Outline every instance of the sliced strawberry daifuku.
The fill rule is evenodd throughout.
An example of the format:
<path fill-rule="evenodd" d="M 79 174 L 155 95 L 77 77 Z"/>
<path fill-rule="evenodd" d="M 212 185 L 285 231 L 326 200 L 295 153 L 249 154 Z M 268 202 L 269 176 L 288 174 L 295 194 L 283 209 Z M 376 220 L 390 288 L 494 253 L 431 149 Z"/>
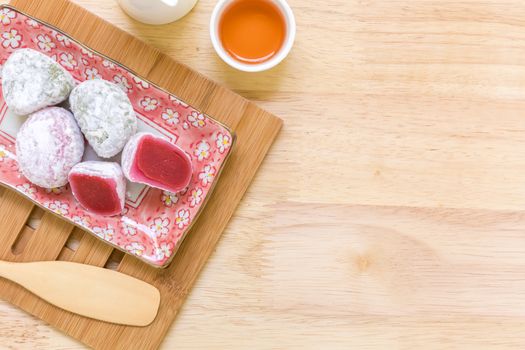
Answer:
<path fill-rule="evenodd" d="M 121 213 L 124 207 L 126 183 L 121 167 L 118 163 L 94 161 L 88 161 L 76 165 L 69 174 L 69 180 L 72 191 L 78 202 L 87 210 L 97 215 L 110 216 L 117 215 Z"/>
<path fill-rule="evenodd" d="M 144 176 L 154 181 L 165 184 L 171 187 L 176 187 L 183 188 L 187 185 L 188 175 L 187 169 L 191 166 L 188 162 L 186 155 L 175 146 L 163 140 L 158 140 L 151 137 L 144 137 L 141 143 L 139 143 L 136 155 L 136 163 L 138 170 L 140 170 Z"/>
<path fill-rule="evenodd" d="M 124 149 L 122 156 L 122 165 L 125 176 L 131 181 L 146 184 L 150 186 L 173 192 L 178 192 L 185 189 L 188 185 L 192 176 L 192 166 L 190 158 L 184 151 L 164 138 L 148 133 L 139 133 L 132 137 Z"/>

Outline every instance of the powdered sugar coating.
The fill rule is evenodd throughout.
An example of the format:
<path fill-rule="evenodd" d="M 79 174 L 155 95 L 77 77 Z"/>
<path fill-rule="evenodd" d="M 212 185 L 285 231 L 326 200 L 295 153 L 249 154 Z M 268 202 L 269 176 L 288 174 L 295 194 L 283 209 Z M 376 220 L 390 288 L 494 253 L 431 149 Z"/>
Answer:
<path fill-rule="evenodd" d="M 132 137 L 125 146 L 121 158 L 121 162 L 122 170 L 126 178 L 133 182 L 136 181 L 130 176 L 132 166 L 134 161 L 138 146 L 139 143 L 142 138 L 147 135 L 154 135 L 146 132 L 139 132 Z"/>
<path fill-rule="evenodd" d="M 16 152 L 20 170 L 27 179 L 38 186 L 46 188 L 53 188 L 63 186 L 68 183 L 68 175 L 73 166 L 80 162 L 84 151 L 84 140 L 72 114 L 63 108 L 55 107 L 49 107 L 32 114 L 21 127 L 18 133 L 16 143 Z"/>
<path fill-rule="evenodd" d="M 26 115 L 34 112 L 46 107 L 54 105 L 66 100 L 75 85 L 72 75 L 57 63 L 47 56 L 37 51 L 30 49 L 19 49 L 9 57 L 4 65 L 2 72 L 2 89 L 4 98 L 6 103 L 15 114 Z"/>
<path fill-rule="evenodd" d="M 119 153 L 123 148 L 130 137 L 136 133 L 137 127 L 137 119 L 130 101 L 126 94 L 117 85 L 104 80 L 88 80 L 78 85 L 71 94 L 70 99 L 71 108 L 76 119 L 80 127 L 86 138 L 95 151 L 100 157 L 109 158 Z"/>
<path fill-rule="evenodd" d="M 81 174 L 108 179 L 112 179 L 115 181 L 117 194 L 119 198 L 121 208 L 123 209 L 125 204 L 126 186 L 126 180 L 120 165 L 114 162 L 92 161 L 88 161 L 79 163 L 72 168 L 69 174 L 69 177 L 76 174 Z M 72 193 L 76 196 L 74 192 Z"/>

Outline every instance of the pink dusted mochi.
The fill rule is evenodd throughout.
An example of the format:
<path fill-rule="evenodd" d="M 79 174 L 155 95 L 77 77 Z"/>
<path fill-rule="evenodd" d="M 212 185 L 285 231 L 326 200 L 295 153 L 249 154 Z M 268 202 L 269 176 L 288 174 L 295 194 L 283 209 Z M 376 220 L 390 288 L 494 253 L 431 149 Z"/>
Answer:
<path fill-rule="evenodd" d="M 188 185 L 191 179 L 193 170 L 190 157 L 180 148 L 169 141 L 163 138 L 150 133 L 139 133 L 132 137 L 125 147 L 122 156 L 122 165 L 124 174 L 130 181 L 141 183 L 164 190 L 172 192 L 178 192 L 185 189 Z"/>
<path fill-rule="evenodd" d="M 68 175 L 73 166 L 80 162 L 84 151 L 84 139 L 72 114 L 65 109 L 57 107 L 48 107 L 30 115 L 18 132 L 16 142 L 16 152 L 20 171 L 29 181 L 41 187 L 48 188 L 53 188 L 66 185 L 68 181 Z"/>
<path fill-rule="evenodd" d="M 126 187 L 126 182 L 120 164 L 112 162 L 88 161 L 75 165 L 69 174 L 69 181 L 72 192 L 79 203 L 87 210 L 98 215 L 109 216 L 118 215 L 123 211 L 124 207 Z"/>

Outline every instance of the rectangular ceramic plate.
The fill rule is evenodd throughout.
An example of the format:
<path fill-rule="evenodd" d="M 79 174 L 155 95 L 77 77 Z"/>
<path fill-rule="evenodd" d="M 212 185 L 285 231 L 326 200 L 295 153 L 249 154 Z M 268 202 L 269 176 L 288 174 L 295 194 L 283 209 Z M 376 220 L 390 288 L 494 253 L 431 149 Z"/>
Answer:
<path fill-rule="evenodd" d="M 141 78 L 125 67 L 82 45 L 50 25 L 30 17 L 8 6 L 0 6 L 0 62 L 2 66 L 11 53 L 20 48 L 31 48 L 49 56 L 70 72 L 77 82 L 93 79 L 104 79 L 116 83 L 128 94 L 139 121 L 139 131 L 147 131 L 162 135 L 191 155 L 194 171 L 192 181 L 187 189 L 179 193 L 170 193 L 134 183 L 128 183 L 126 205 L 123 215 L 112 217 L 97 216 L 85 210 L 75 201 L 68 186 L 49 190 L 32 185 L 19 171 L 14 147 L 19 127 L 26 118 L 12 114 L 0 96 L 0 183 L 17 191 L 39 205 L 51 211 L 123 251 L 132 254 L 155 267 L 167 267 L 183 239 L 203 208 L 233 147 L 235 136 L 228 128 L 151 83 Z M 95 157 L 93 153 L 88 151 L 85 157 L 90 160 Z"/>

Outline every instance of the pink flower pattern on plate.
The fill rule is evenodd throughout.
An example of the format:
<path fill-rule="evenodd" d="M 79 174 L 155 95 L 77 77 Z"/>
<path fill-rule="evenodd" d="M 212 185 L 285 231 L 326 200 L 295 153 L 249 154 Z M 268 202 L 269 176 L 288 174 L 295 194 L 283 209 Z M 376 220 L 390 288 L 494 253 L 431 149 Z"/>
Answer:
<path fill-rule="evenodd" d="M 136 228 L 126 223 L 124 223 L 122 228 L 125 235 L 129 236 L 133 236 L 137 234 L 137 232 Z"/>
<path fill-rule="evenodd" d="M 175 219 L 175 223 L 178 228 L 181 229 L 189 225 L 189 211 L 184 209 L 180 209 L 182 210 L 179 210 Z"/>
<path fill-rule="evenodd" d="M 231 137 L 232 136 L 221 133 L 219 133 L 217 137 L 216 144 L 217 148 L 218 148 L 220 153 L 223 153 L 231 147 Z"/>
<path fill-rule="evenodd" d="M 168 242 L 163 242 L 156 248 L 155 253 L 157 259 L 162 260 L 171 256 L 173 249 L 173 244 Z"/>
<path fill-rule="evenodd" d="M 56 34 L 56 38 L 63 46 L 68 47 L 72 46 L 71 45 L 71 40 L 66 36 L 62 34 L 58 33 Z"/>
<path fill-rule="evenodd" d="M 162 118 L 165 122 L 166 124 L 171 125 L 179 124 L 179 113 L 168 107 L 162 115 Z"/>
<path fill-rule="evenodd" d="M 158 237 L 168 234 L 170 221 L 168 218 L 163 218 L 159 217 L 155 219 L 154 220 L 154 221 L 150 228 L 156 235 Z"/>
<path fill-rule="evenodd" d="M 102 77 L 97 68 L 86 68 L 85 73 L 84 73 L 87 80 L 100 79 L 102 79 Z"/>
<path fill-rule="evenodd" d="M 71 53 L 62 53 L 60 56 L 60 63 L 62 66 L 68 70 L 72 70 L 78 66 L 78 64 L 74 57 Z"/>
<path fill-rule="evenodd" d="M 4 8 L 0 10 L 0 22 L 4 25 L 8 25 L 10 24 L 12 19 L 16 18 L 16 13 L 7 8 Z"/>
<path fill-rule="evenodd" d="M 208 184 L 212 183 L 215 177 L 216 170 L 214 166 L 210 165 L 206 165 L 201 173 L 199 173 L 199 178 L 201 181 L 202 186 L 208 186 Z"/>
<path fill-rule="evenodd" d="M 110 225 L 106 227 L 93 227 L 93 232 L 99 237 L 107 241 L 112 241 L 114 236 L 115 232 L 112 226 Z"/>
<path fill-rule="evenodd" d="M 102 62 L 103 67 L 113 70 L 117 69 L 116 68 L 116 65 L 112 62 L 108 60 L 104 59 Z"/>
<path fill-rule="evenodd" d="M 57 200 L 53 201 L 44 203 L 46 207 L 52 211 L 60 215 L 68 215 L 69 211 L 69 205 L 66 203 Z"/>
<path fill-rule="evenodd" d="M 0 17 L 0 42 L 3 48 L 0 52 L 0 62 L 4 62 L 15 49 L 25 47 L 40 51 L 68 69 L 78 82 L 90 79 L 105 79 L 113 82 L 115 76 L 126 78 L 116 82 L 124 85 L 138 118 L 144 123 L 170 139 L 191 157 L 194 169 L 192 180 L 188 188 L 178 193 L 169 193 L 146 187 L 139 200 L 129 198 L 122 214 L 112 217 L 100 217 L 88 212 L 75 201 L 68 185 L 58 189 L 47 190 L 33 186 L 20 174 L 16 160 L 14 141 L 16 134 L 6 136 L 0 132 L 0 182 L 78 225 L 121 250 L 134 254 L 143 261 L 158 267 L 166 266 L 174 255 L 209 195 L 219 172 L 223 167 L 232 147 L 225 146 L 221 154 L 221 146 L 216 144 L 221 134 L 229 136 L 233 144 L 233 137 L 228 129 L 179 99 L 137 76 L 125 68 L 78 44 L 65 35 L 48 26 L 10 9 L 1 13 L 12 13 L 7 24 L 7 19 Z M 0 128 L 4 118 L 10 118 L 0 93 Z M 198 149 L 199 155 L 193 153 Z"/>
<path fill-rule="evenodd" d="M 39 28 L 40 26 L 38 22 L 32 19 L 27 19 L 26 22 L 26 24 L 34 28 Z"/>
<path fill-rule="evenodd" d="M 143 98 L 140 103 L 144 110 L 145 111 L 153 111 L 157 109 L 159 104 L 158 100 L 155 99 L 147 96 Z"/>
<path fill-rule="evenodd" d="M 200 128 L 204 127 L 206 124 L 205 119 L 206 119 L 202 113 L 199 113 L 195 111 L 193 111 L 187 118 L 188 121 L 193 127 Z"/>
<path fill-rule="evenodd" d="M 126 249 L 131 253 L 138 256 L 142 256 L 143 255 L 145 250 L 145 246 L 142 244 L 138 242 L 133 242 L 126 246 Z"/>
<path fill-rule="evenodd" d="M 35 197 L 36 189 L 29 183 L 26 183 L 16 186 L 16 189 L 21 192 L 23 193 L 32 199 Z"/>
<path fill-rule="evenodd" d="M 191 191 L 189 199 L 190 207 L 194 207 L 201 203 L 203 192 L 204 191 L 200 188 L 196 188 Z"/>
<path fill-rule="evenodd" d="M 179 199 L 176 193 L 174 193 L 167 191 L 162 191 L 161 200 L 166 207 L 170 207 L 178 203 Z"/>
<path fill-rule="evenodd" d="M 9 47 L 14 49 L 19 47 L 20 46 L 20 42 L 22 39 L 22 37 L 16 29 L 12 29 L 12 30 L 3 33 L 2 36 L 2 46 L 5 48 L 9 48 Z"/>
<path fill-rule="evenodd" d="M 147 81 L 145 81 L 140 78 L 136 76 L 133 76 L 133 80 L 137 85 L 138 86 L 142 88 L 143 90 L 148 89 L 149 89 L 150 85 Z"/>
<path fill-rule="evenodd" d="M 83 55 L 91 59 L 92 58 L 94 57 L 93 53 L 90 51 L 84 48 L 81 48 L 82 55 Z"/>
<path fill-rule="evenodd" d="M 89 218 L 90 217 L 77 215 L 72 217 L 73 222 L 77 224 L 78 225 L 88 228 L 90 227 L 90 223 Z"/>
<path fill-rule="evenodd" d="M 131 84 L 128 82 L 127 78 L 120 74 L 118 74 L 113 77 L 113 80 L 116 85 L 117 84 L 127 95 L 132 88 Z"/>
<path fill-rule="evenodd" d="M 193 154 L 197 157 L 198 161 L 202 161 L 209 158 L 210 152 L 210 144 L 204 140 L 202 140 L 202 141 L 198 143 L 196 148 Z"/>
<path fill-rule="evenodd" d="M 37 36 L 38 44 L 39 47 L 42 51 L 47 52 L 51 52 L 56 46 L 56 45 L 48 35 L 42 34 Z"/>

